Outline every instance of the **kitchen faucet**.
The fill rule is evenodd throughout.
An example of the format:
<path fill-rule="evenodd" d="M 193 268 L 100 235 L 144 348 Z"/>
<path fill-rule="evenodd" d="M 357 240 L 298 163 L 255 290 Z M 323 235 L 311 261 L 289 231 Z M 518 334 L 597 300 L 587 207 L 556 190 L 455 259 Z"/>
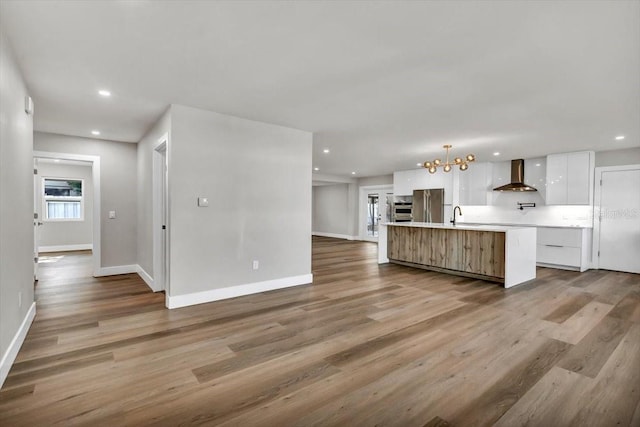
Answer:
<path fill-rule="evenodd" d="M 449 221 L 455 226 L 456 222 L 456 208 L 458 211 L 460 216 L 462 216 L 462 212 L 460 206 L 455 206 L 453 210 L 453 219 Z"/>

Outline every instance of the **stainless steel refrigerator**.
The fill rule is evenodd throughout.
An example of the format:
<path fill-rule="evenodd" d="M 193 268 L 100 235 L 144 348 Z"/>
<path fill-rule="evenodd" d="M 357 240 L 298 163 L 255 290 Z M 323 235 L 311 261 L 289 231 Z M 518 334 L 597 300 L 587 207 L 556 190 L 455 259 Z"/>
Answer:
<path fill-rule="evenodd" d="M 412 214 L 414 223 L 415 222 L 444 223 L 444 189 L 427 189 L 423 190 L 413 190 L 412 209 Z"/>

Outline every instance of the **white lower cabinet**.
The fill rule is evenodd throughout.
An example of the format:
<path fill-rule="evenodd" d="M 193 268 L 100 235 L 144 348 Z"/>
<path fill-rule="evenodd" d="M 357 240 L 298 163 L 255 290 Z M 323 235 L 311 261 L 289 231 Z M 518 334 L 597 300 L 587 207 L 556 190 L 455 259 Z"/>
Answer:
<path fill-rule="evenodd" d="M 539 266 L 582 271 L 589 269 L 591 254 L 591 239 L 592 229 L 585 228 L 537 227 L 537 252 L 536 259 Z"/>

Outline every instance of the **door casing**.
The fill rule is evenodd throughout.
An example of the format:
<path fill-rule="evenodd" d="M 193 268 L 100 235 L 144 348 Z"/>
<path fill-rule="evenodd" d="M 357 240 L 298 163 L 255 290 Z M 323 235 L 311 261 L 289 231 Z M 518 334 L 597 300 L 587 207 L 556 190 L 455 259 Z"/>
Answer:
<path fill-rule="evenodd" d="M 77 160 L 91 163 L 92 170 L 93 192 L 93 212 L 92 235 L 92 243 L 93 247 L 92 254 L 93 276 L 99 277 L 109 273 L 102 272 L 101 255 L 101 197 L 100 168 L 100 157 L 98 156 L 54 152 L 34 151 L 33 154 L 34 158 L 41 158 L 65 160 Z"/>
<path fill-rule="evenodd" d="M 367 218 L 367 197 L 369 193 L 373 193 L 375 192 L 379 194 L 379 207 L 383 206 L 386 202 L 386 194 L 393 194 L 393 185 L 376 185 L 374 186 L 361 186 L 359 192 L 358 217 L 358 232 L 360 240 L 363 240 L 376 242 L 378 241 L 377 237 L 373 237 L 367 236 L 366 230 Z"/>
<path fill-rule="evenodd" d="M 153 237 L 153 291 L 164 291 L 167 299 L 170 295 L 169 272 L 170 231 L 169 220 L 169 182 L 168 173 L 169 163 L 168 158 L 169 138 L 168 134 L 164 134 L 158 141 L 153 153 L 153 213 L 152 217 Z"/>

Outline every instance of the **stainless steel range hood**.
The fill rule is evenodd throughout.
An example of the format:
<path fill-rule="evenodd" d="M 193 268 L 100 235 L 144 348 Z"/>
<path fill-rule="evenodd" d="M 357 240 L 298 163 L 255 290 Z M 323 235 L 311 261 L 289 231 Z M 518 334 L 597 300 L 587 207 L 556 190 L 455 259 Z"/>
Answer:
<path fill-rule="evenodd" d="M 524 183 L 524 159 L 516 159 L 511 161 L 511 181 L 510 183 L 493 189 L 493 191 L 537 191 L 537 189 L 533 187 L 529 186 Z"/>

